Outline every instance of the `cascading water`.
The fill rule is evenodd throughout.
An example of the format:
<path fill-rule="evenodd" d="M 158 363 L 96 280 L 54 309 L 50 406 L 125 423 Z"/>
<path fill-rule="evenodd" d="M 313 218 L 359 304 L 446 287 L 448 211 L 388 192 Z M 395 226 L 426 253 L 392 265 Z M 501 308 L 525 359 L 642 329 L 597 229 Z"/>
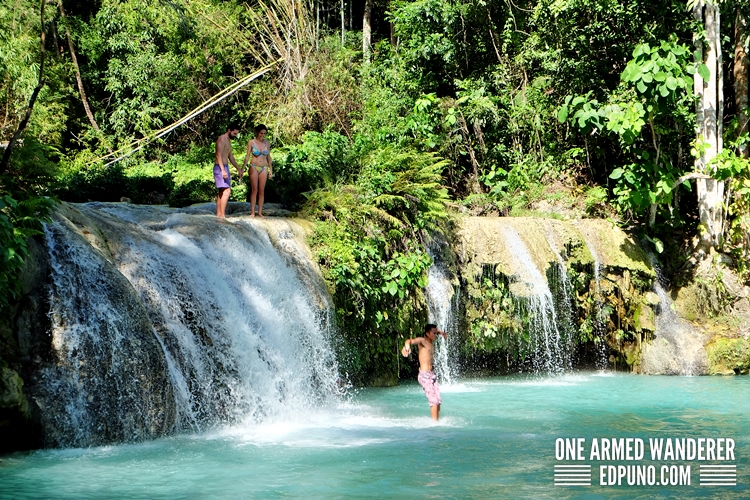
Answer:
<path fill-rule="evenodd" d="M 571 367 L 571 363 L 569 339 L 563 339 L 558 326 L 558 320 L 551 291 L 544 277 L 535 265 L 528 249 L 515 229 L 506 226 L 502 231 L 503 240 L 509 253 L 514 261 L 513 268 L 519 272 L 518 276 L 527 289 L 528 295 L 516 298 L 528 308 L 529 316 L 529 339 L 533 353 L 531 357 L 532 365 L 535 371 L 551 373 L 559 372 Z"/>
<path fill-rule="evenodd" d="M 561 332 L 564 338 L 571 339 L 574 337 L 576 330 L 573 319 L 573 288 L 570 282 L 565 264 L 565 260 L 558 248 L 562 248 L 556 241 L 555 233 L 552 228 L 545 224 L 545 237 L 549 246 L 557 261 L 557 266 L 550 269 L 552 271 L 549 282 L 554 284 L 553 289 L 554 306 L 557 313 L 558 323 L 558 328 Z"/>
<path fill-rule="evenodd" d="M 654 342 L 642 344 L 642 368 L 644 373 L 651 374 L 688 375 L 704 374 L 707 369 L 707 357 L 704 347 L 705 338 L 683 319 L 679 317 L 672 308 L 673 304 L 662 284 L 663 276 L 654 256 L 649 254 L 651 262 L 657 274 L 657 278 L 654 282 L 654 291 L 660 299 L 656 312 L 655 319 L 656 329 Z"/>
<path fill-rule="evenodd" d="M 149 438 L 174 431 L 201 430 L 215 425 L 297 416 L 300 410 L 332 401 L 341 391 L 336 360 L 330 345 L 328 298 L 319 276 L 294 239 L 294 226 L 285 220 L 266 221 L 237 218 L 219 224 L 213 216 L 183 213 L 164 208 L 94 203 L 70 209 L 69 218 L 59 214 L 45 229 L 51 262 L 50 313 L 53 361 L 36 387 L 38 404 L 56 404 L 52 425 L 61 429 L 48 440 L 52 446 L 78 446 Z M 80 231 L 81 223 L 70 219 L 92 220 L 96 229 Z"/>
<path fill-rule="evenodd" d="M 448 332 L 448 339 L 439 336 L 436 345 L 434 359 L 434 371 L 442 384 L 453 384 L 457 375 L 457 370 L 453 362 L 456 357 L 451 355 L 452 347 L 455 343 L 457 336 L 456 324 L 454 309 L 458 302 L 458 293 L 454 291 L 449 272 L 445 265 L 439 257 L 437 252 L 428 245 L 427 250 L 434 263 L 428 270 L 428 282 L 425 292 L 431 321 L 437 324 L 438 328 Z"/>
<path fill-rule="evenodd" d="M 607 350 L 607 346 L 605 338 L 606 329 L 605 327 L 603 307 L 603 300 L 600 277 L 601 271 L 601 266 L 599 258 L 595 249 L 588 241 L 585 241 L 587 247 L 594 260 L 593 267 L 595 283 L 596 297 L 596 312 L 593 323 L 593 334 L 595 339 L 597 352 L 596 365 L 597 369 L 604 369 L 608 367 Z"/>

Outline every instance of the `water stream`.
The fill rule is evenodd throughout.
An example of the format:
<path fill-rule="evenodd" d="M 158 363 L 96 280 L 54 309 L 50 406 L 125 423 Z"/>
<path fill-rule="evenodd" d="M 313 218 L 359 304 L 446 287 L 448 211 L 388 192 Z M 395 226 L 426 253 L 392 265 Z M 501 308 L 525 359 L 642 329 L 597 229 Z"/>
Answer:
<path fill-rule="evenodd" d="M 428 305 L 430 321 L 436 324 L 438 328 L 448 333 L 448 339 L 439 336 L 435 347 L 434 364 L 434 370 L 441 384 L 452 384 L 458 375 L 458 371 L 455 360 L 456 359 L 455 346 L 458 335 L 457 328 L 458 324 L 455 312 L 458 308 L 459 298 L 459 292 L 454 290 L 449 271 L 439 257 L 437 252 L 428 246 L 428 253 L 433 260 L 433 264 L 428 271 L 428 283 L 425 291 L 425 295 Z"/>
<path fill-rule="evenodd" d="M 387 497 L 510 498 L 698 498 L 747 499 L 750 489 L 744 480 L 750 443 L 746 403 L 750 394 L 750 378 L 648 377 L 609 373 L 570 372 L 572 351 L 565 316 L 572 292 L 558 244 L 547 234 L 547 242 L 557 256 L 554 293 L 516 229 L 503 229 L 503 243 L 514 259 L 512 283 L 529 319 L 534 374 L 477 380 L 460 378 L 451 337 L 437 344 L 435 367 L 443 385 L 441 421 L 432 422 L 422 388 L 411 380 L 396 388 L 344 391 L 333 352 L 329 297 L 304 243 L 302 229 L 291 221 L 233 217 L 221 224 L 203 208 L 184 210 L 94 203 L 62 210 L 45 229 L 51 275 L 49 288 L 51 352 L 34 354 L 38 375 L 27 381 L 32 400 L 39 406 L 51 449 L 0 456 L 0 499 L 72 498 L 374 498 Z M 690 468 L 691 485 L 600 486 L 599 465 L 623 465 L 617 461 L 594 464 L 591 487 L 555 487 L 555 440 L 569 438 L 734 438 L 739 483 L 719 489 L 700 486 L 700 462 L 679 463 Z M 702 343 L 671 310 L 669 298 L 658 283 L 655 289 L 660 298 L 656 340 L 644 353 L 644 361 L 667 373 L 692 374 Z M 431 320 L 449 332 L 458 328 L 458 295 L 446 265 L 434 253 L 426 295 Z M 601 299 L 599 260 L 593 250 L 597 296 Z M 644 461 L 636 465 L 674 465 Z"/>
<path fill-rule="evenodd" d="M 571 347 L 561 334 L 558 324 L 558 320 L 553 297 L 547 281 L 536 266 L 527 247 L 515 229 L 505 227 L 502 232 L 505 245 L 514 260 L 513 269 L 518 271 L 517 277 L 525 287 L 528 293 L 526 297 L 518 297 L 519 302 L 529 310 L 529 338 L 532 348 L 531 361 L 534 371 L 548 373 L 560 372 L 571 366 Z"/>
<path fill-rule="evenodd" d="M 662 284 L 664 280 L 658 263 L 653 255 L 648 255 L 657 274 L 657 278 L 654 283 L 654 291 L 659 298 L 659 303 L 655 309 L 655 323 L 656 329 L 653 342 L 645 343 L 642 347 L 642 362 L 644 372 L 649 374 L 690 375 L 706 373 L 708 360 L 704 346 L 706 340 L 703 334 L 685 320 L 678 316 L 674 309 L 674 304 Z"/>
<path fill-rule="evenodd" d="M 597 351 L 598 355 L 596 361 L 597 368 L 602 369 L 608 367 L 607 350 L 607 346 L 605 338 L 606 331 L 605 324 L 605 317 L 603 309 L 603 298 L 601 286 L 601 264 L 597 253 L 593 245 L 585 241 L 587 248 L 594 259 L 593 268 L 594 272 L 596 296 L 596 313 L 593 319 L 593 335 L 595 339 Z"/>

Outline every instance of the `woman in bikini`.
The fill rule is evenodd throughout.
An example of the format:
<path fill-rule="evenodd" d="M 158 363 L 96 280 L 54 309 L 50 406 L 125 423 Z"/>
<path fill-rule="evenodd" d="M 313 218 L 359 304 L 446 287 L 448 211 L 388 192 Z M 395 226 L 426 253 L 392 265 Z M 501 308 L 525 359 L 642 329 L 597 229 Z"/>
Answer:
<path fill-rule="evenodd" d="M 251 164 L 250 174 L 251 188 L 250 202 L 251 208 L 251 216 L 255 217 L 256 198 L 258 203 L 258 216 L 265 217 L 262 212 L 264 201 L 264 191 L 267 179 L 273 177 L 272 168 L 272 161 L 270 153 L 270 142 L 264 139 L 267 133 L 267 128 L 261 124 L 255 128 L 255 137 L 248 142 L 247 149 L 247 153 L 244 160 L 243 171 L 250 160 Z"/>

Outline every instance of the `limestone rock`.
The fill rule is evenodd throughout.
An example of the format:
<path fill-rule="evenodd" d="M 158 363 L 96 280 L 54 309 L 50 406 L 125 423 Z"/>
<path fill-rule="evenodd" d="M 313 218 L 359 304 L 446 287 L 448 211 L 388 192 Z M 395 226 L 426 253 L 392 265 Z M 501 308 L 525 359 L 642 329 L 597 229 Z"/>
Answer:
<path fill-rule="evenodd" d="M 661 299 L 659 298 L 657 294 L 651 291 L 648 291 L 643 294 L 643 296 L 645 303 L 651 306 L 655 306 L 660 304 Z"/>
<path fill-rule="evenodd" d="M 644 331 L 654 332 L 656 330 L 654 310 L 646 304 L 640 304 L 636 309 L 633 324 L 636 332 L 640 333 Z"/>

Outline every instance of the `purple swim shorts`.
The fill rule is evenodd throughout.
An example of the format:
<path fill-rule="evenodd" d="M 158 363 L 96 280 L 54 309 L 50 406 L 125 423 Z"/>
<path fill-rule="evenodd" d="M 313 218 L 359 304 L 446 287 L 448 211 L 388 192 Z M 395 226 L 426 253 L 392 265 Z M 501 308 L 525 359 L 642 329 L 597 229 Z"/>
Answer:
<path fill-rule="evenodd" d="M 224 179 L 221 166 L 217 164 L 214 165 L 213 173 L 216 186 L 218 189 L 231 187 L 231 174 L 229 170 L 228 165 L 224 165 L 224 170 L 225 168 L 228 175 L 227 179 Z"/>
<path fill-rule="evenodd" d="M 440 392 L 436 376 L 432 371 L 423 371 L 419 370 L 418 381 L 423 388 L 427 397 L 430 406 L 440 405 L 441 401 Z"/>

